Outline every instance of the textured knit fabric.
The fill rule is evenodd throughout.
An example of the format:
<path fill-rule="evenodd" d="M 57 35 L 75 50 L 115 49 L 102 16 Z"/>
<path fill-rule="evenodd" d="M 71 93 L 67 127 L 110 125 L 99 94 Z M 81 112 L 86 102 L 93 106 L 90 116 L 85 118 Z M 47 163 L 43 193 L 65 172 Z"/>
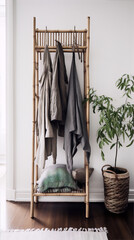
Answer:
<path fill-rule="evenodd" d="M 75 60 L 75 54 L 73 53 L 71 68 L 70 76 L 69 80 L 68 99 L 67 109 L 65 126 L 64 141 L 64 148 L 66 153 L 66 157 L 68 169 L 71 173 L 73 166 L 73 157 L 75 154 L 77 150 L 77 146 L 81 143 L 83 148 L 86 152 L 86 155 L 89 162 L 90 152 L 90 147 L 89 142 L 86 125 L 85 115 L 82 103 L 82 97 L 80 89 L 76 67 Z"/>
<path fill-rule="evenodd" d="M 57 151 L 57 147 L 56 130 L 55 125 L 50 122 L 50 96 L 52 81 L 52 65 L 50 55 L 48 48 L 48 46 L 46 46 L 44 53 L 44 57 L 43 62 L 44 66 L 43 73 L 40 80 L 39 84 L 40 88 L 39 100 L 37 116 L 36 122 L 37 122 L 36 126 L 36 130 L 38 139 L 38 147 L 36 157 L 36 162 L 42 170 L 45 166 L 45 160 L 49 157 L 47 156 L 53 155 L 53 160 L 54 164 L 56 161 Z"/>
<path fill-rule="evenodd" d="M 56 121 L 58 129 L 58 135 L 60 136 L 64 136 L 64 127 L 66 115 L 67 100 L 66 85 L 68 81 L 67 80 L 67 76 L 65 63 L 63 50 L 61 45 L 58 41 L 57 44 L 56 53 L 55 55 L 53 67 L 53 78 L 51 90 L 51 100 L 50 107 L 51 121 Z"/>
<path fill-rule="evenodd" d="M 36 239 L 43 240 L 67 240 L 108 240 L 107 235 L 106 228 L 102 228 L 98 229 L 97 228 L 93 229 L 93 228 L 84 229 L 82 228 L 78 229 L 70 227 L 69 229 L 65 228 L 66 229 L 62 231 L 62 227 L 57 230 L 52 229 L 52 230 L 47 229 L 47 228 L 43 230 L 44 229 L 37 229 L 17 230 L 1 231 L 0 229 L 0 240 L 22 240 L 26 239 L 31 240 L 38 240 Z"/>

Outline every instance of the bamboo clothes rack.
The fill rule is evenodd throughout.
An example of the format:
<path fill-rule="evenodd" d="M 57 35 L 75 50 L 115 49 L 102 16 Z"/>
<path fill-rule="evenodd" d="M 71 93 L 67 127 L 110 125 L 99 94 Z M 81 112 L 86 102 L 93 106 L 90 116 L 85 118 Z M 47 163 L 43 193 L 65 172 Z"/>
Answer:
<path fill-rule="evenodd" d="M 36 184 L 35 184 L 38 179 L 38 165 L 36 165 L 34 161 L 35 159 L 37 147 L 37 141 L 35 127 L 35 121 L 38 104 L 39 98 L 38 100 L 39 90 L 39 57 L 44 51 L 45 45 L 47 44 L 50 52 L 56 52 L 56 42 L 55 40 L 59 41 L 62 45 L 64 52 L 72 53 L 73 50 L 72 47 L 74 45 L 74 41 L 77 45 L 76 52 L 79 51 L 83 56 L 84 61 L 83 62 L 84 87 L 84 96 L 87 96 L 89 89 L 89 53 L 90 31 L 90 19 L 88 16 L 88 22 L 87 29 L 81 30 L 46 30 L 48 29 L 42 30 L 36 28 L 36 19 L 34 16 L 33 21 L 33 123 L 32 146 L 32 171 L 31 194 L 31 198 L 30 215 L 33 219 L 34 215 L 34 200 L 37 204 L 39 196 L 70 196 L 81 197 L 83 195 L 86 209 L 85 215 L 87 219 L 89 216 L 89 164 L 86 158 L 86 154 L 84 152 L 84 161 L 86 177 L 85 182 L 85 187 L 82 192 L 60 193 L 38 193 L 36 190 Z M 87 101 L 85 106 L 86 118 L 87 129 L 89 135 L 89 102 Z"/>

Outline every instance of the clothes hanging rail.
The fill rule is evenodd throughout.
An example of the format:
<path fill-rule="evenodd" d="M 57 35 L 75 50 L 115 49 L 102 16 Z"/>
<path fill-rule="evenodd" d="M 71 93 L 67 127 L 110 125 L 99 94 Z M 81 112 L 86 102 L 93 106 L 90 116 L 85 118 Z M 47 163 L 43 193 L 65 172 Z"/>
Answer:
<path fill-rule="evenodd" d="M 90 17 L 88 17 L 88 22 L 87 29 L 81 30 L 46 30 L 41 30 L 36 27 L 36 19 L 34 16 L 33 21 L 33 123 L 32 146 L 32 171 L 31 194 L 31 198 L 30 215 L 33 219 L 34 215 L 34 200 L 37 204 L 39 196 L 79 196 L 79 197 L 83 196 L 86 208 L 86 212 L 85 215 L 87 219 L 89 216 L 89 164 L 86 157 L 86 155 L 84 152 L 84 161 L 86 177 L 85 182 L 85 187 L 82 192 L 75 191 L 70 193 L 38 193 L 36 189 L 36 184 L 35 184 L 38 179 L 38 165 L 35 164 L 35 159 L 37 147 L 37 140 L 35 131 L 35 127 L 36 121 L 35 122 L 37 108 L 39 99 L 39 57 L 44 51 L 45 45 L 47 44 L 50 52 L 56 52 L 56 40 L 62 44 L 63 51 L 68 53 L 73 52 L 72 46 L 74 45 L 74 41 L 78 48 L 75 48 L 75 52 L 79 52 L 79 53 L 83 54 L 83 64 L 84 86 L 84 96 L 87 96 L 89 89 L 89 53 L 90 31 Z M 87 101 L 85 105 L 85 109 L 87 129 L 89 135 L 89 102 Z"/>

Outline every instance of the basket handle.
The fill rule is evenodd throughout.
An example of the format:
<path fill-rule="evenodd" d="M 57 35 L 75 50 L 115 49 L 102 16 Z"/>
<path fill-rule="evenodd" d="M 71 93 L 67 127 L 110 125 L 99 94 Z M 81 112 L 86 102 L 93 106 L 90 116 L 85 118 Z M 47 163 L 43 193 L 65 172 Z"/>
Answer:
<path fill-rule="evenodd" d="M 102 174 L 102 176 L 104 172 L 106 172 L 111 173 L 115 175 L 115 178 L 117 178 L 117 175 L 114 171 L 110 170 L 106 170 L 108 169 L 104 170 L 103 171 L 104 167 L 113 167 L 111 165 L 107 164 L 105 165 L 101 168 Z"/>

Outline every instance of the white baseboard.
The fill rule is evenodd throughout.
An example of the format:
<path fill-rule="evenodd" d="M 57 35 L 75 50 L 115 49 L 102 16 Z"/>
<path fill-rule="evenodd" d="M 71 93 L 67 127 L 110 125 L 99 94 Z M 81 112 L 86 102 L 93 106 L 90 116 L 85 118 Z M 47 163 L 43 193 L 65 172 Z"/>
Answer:
<path fill-rule="evenodd" d="M 129 194 L 129 202 L 134 202 L 134 190 L 132 189 L 130 189 Z"/>
<path fill-rule="evenodd" d="M 12 201 L 16 201 L 16 191 L 13 189 L 7 189 L 6 192 L 6 200 Z"/>
<path fill-rule="evenodd" d="M 16 190 L 16 201 L 20 202 L 19 201 L 25 202 L 29 202 L 31 199 L 31 195 L 30 191 L 22 191 Z"/>
<path fill-rule="evenodd" d="M 29 202 L 31 198 L 31 196 L 30 191 L 16 190 L 17 191 L 9 189 L 7 191 L 7 200 L 10 200 L 20 202 Z M 69 196 L 65 197 L 61 196 L 50 196 L 52 197 L 47 196 L 45 197 L 40 197 L 39 200 L 41 202 L 83 202 L 84 198 L 82 197 L 73 197 Z M 95 191 L 91 190 L 89 196 L 90 202 L 104 202 L 104 194 L 103 189 L 100 189 Z M 132 189 L 130 189 L 129 194 L 129 202 L 134 202 L 134 190 Z"/>
<path fill-rule="evenodd" d="M 84 201 L 84 197 L 79 197 L 65 196 L 67 197 L 63 196 L 47 196 L 45 197 L 39 197 L 39 201 L 42 202 L 82 202 Z M 89 195 L 90 202 L 104 202 L 104 197 L 103 188 L 101 191 L 97 192 L 91 191 Z M 31 198 L 30 191 L 18 191 L 17 189 L 16 194 L 16 201 L 20 201 L 29 202 Z"/>

